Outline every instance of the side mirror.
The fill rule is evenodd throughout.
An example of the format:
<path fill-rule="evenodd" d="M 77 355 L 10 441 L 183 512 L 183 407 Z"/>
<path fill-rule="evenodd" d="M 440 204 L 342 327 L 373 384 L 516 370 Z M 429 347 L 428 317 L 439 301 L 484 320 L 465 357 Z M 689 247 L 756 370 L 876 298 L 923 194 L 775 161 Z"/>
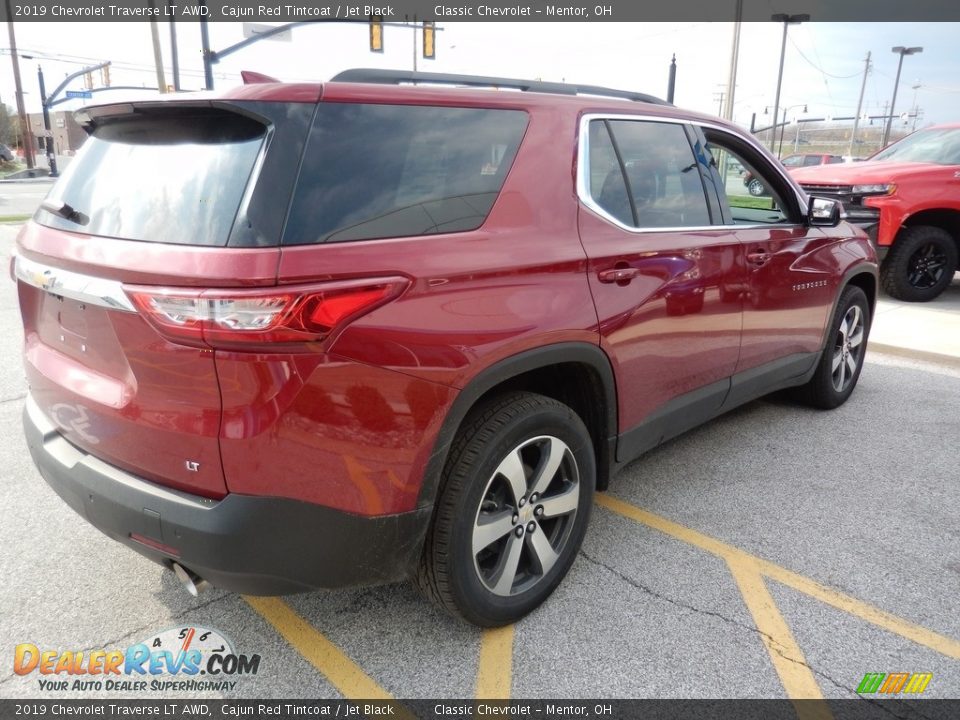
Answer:
<path fill-rule="evenodd" d="M 809 202 L 807 218 L 809 226 L 833 227 L 837 226 L 841 219 L 842 206 L 838 201 L 826 198 L 818 197 L 811 197 Z"/>

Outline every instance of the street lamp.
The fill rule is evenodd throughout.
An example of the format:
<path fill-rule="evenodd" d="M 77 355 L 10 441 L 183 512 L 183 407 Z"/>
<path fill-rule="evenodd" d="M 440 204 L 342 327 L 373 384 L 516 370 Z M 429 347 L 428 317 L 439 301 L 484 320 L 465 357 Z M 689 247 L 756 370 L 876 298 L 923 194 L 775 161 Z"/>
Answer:
<path fill-rule="evenodd" d="M 779 142 L 777 153 L 778 160 L 781 156 L 782 148 L 788 111 L 803 107 L 802 114 L 806 114 L 808 112 L 806 103 L 799 103 L 788 107 L 774 108 L 774 118 L 777 114 L 777 110 L 781 111 L 783 121 L 781 124 Z M 776 143 L 777 131 L 777 127 L 775 123 L 771 127 L 774 144 Z M 798 127 L 794 150 L 796 152 L 799 139 L 799 119 L 797 119 Z M 770 110 L 769 106 L 764 109 L 764 115 L 769 114 Z M 771 144 L 771 152 L 773 148 Z"/>
<path fill-rule="evenodd" d="M 779 105 L 782 81 L 788 26 L 792 24 L 799 24 L 810 20 L 810 14 L 799 14 L 791 15 L 783 13 L 779 13 L 771 16 L 771 21 L 783 23 L 783 31 L 778 76 L 775 95 L 773 125 L 774 131 L 771 138 L 770 147 L 771 152 L 773 152 L 776 139 L 777 112 Z"/>
<path fill-rule="evenodd" d="M 890 49 L 895 53 L 899 54 L 898 66 L 889 113 L 882 139 L 881 147 L 885 147 L 888 142 L 892 124 L 898 88 L 904 56 L 916 54 L 923 52 L 923 47 L 909 47 L 897 46 Z"/>

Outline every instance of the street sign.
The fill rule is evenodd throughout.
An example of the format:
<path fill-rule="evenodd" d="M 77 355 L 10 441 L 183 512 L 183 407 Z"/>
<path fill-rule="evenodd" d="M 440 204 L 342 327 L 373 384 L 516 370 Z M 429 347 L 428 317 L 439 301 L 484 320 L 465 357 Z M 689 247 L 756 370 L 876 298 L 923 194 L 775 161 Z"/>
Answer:
<path fill-rule="evenodd" d="M 92 99 L 92 92 L 88 91 L 75 91 L 67 90 L 65 94 L 67 99 Z"/>
<path fill-rule="evenodd" d="M 264 24 L 243 22 L 243 34 L 245 38 L 253 37 L 276 28 L 276 26 Z M 288 29 L 269 36 L 265 39 L 284 42 L 292 42 L 292 34 L 290 29 Z"/>

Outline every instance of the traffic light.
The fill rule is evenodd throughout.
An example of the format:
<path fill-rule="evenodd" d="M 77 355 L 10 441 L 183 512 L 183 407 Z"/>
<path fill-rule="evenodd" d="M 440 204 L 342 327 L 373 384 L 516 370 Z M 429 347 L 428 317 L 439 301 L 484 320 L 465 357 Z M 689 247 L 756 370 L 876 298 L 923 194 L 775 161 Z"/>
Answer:
<path fill-rule="evenodd" d="M 426 59 L 435 59 L 435 23 L 433 22 L 423 21 L 423 57 Z"/>
<path fill-rule="evenodd" d="M 93 77 L 92 72 L 86 72 L 84 75 L 84 85 L 85 89 L 89 90 L 93 89 Z"/>
<path fill-rule="evenodd" d="M 379 15 L 371 15 L 369 22 L 369 43 L 371 52 L 384 52 L 383 33 L 383 18 Z"/>
<path fill-rule="evenodd" d="M 106 65 L 101 68 L 101 84 L 105 87 L 110 87 L 110 69 L 109 65 Z"/>

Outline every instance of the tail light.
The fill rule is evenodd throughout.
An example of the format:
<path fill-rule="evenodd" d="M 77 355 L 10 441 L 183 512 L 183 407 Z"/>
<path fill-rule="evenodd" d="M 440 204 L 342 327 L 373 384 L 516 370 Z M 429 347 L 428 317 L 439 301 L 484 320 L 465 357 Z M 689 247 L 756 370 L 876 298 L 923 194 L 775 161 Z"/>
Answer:
<path fill-rule="evenodd" d="M 328 339 L 351 321 L 399 296 L 410 282 L 404 277 L 386 277 L 304 286 L 249 290 L 233 289 L 175 289 L 144 286 L 125 286 L 125 290 L 139 311 L 162 335 L 179 344 L 220 349 L 254 350 L 261 346 L 314 343 Z"/>

